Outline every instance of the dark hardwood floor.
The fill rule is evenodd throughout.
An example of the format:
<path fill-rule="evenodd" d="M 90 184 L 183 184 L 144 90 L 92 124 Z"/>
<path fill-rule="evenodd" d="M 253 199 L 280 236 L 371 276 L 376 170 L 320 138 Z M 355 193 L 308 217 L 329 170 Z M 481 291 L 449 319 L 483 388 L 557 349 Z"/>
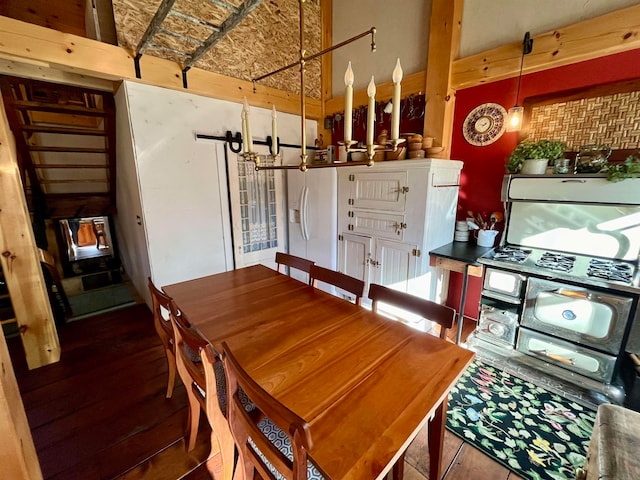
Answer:
<path fill-rule="evenodd" d="M 172 399 L 165 398 L 167 368 L 162 348 L 154 330 L 151 313 L 145 305 L 136 305 L 67 324 L 59 330 L 62 353 L 61 362 L 31 371 L 27 369 L 19 338 L 7 339 L 11 355 L 44 477 L 53 480 L 101 480 L 106 479 L 201 480 L 210 478 L 204 464 L 209 452 L 209 431 L 205 419 L 201 424 L 197 446 L 193 452 L 186 454 L 183 438 L 187 412 L 187 401 L 184 387 L 178 380 Z M 489 479 L 515 480 L 519 478 L 474 448 L 447 432 L 445 451 L 446 479 L 484 480 Z M 412 450 L 407 456 L 405 479 L 422 480 L 426 478 L 423 438 L 416 441 Z M 465 322 L 465 334 L 473 329 L 472 322 Z"/>

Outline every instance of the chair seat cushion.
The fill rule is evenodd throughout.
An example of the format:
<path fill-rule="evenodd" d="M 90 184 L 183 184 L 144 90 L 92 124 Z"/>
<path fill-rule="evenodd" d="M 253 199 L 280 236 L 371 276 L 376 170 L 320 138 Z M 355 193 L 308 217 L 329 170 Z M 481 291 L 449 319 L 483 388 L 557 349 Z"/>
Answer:
<path fill-rule="evenodd" d="M 284 454 L 288 459 L 293 460 L 293 454 L 289 437 L 278 427 L 267 418 L 262 418 L 257 426 L 282 454 Z M 276 470 L 268 461 L 249 437 L 249 442 L 257 454 L 266 464 L 269 469 L 278 480 L 285 480 L 281 473 Z M 309 480 L 324 480 L 324 478 L 315 465 L 309 461 L 307 463 L 307 475 Z"/>
<path fill-rule="evenodd" d="M 226 417 L 227 413 L 227 391 L 226 376 L 222 362 L 219 361 L 214 364 L 214 370 L 219 403 L 222 412 Z M 255 406 L 244 392 L 243 389 L 239 391 L 240 400 L 246 411 L 250 412 L 255 409 Z M 204 392 L 199 388 L 198 388 L 201 392 L 204 396 Z"/>

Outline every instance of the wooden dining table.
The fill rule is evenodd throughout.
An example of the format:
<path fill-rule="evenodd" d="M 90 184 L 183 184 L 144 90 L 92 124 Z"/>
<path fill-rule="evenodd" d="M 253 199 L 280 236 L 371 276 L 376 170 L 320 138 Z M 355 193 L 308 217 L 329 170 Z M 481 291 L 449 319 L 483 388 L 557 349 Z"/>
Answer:
<path fill-rule="evenodd" d="M 163 287 L 188 319 L 220 353 L 223 340 L 250 375 L 274 397 L 309 423 L 313 444 L 308 455 L 325 477 L 332 479 L 381 479 L 402 455 L 421 428 L 429 424 L 430 479 L 441 479 L 441 462 L 448 393 L 474 357 L 474 353 L 456 345 L 384 317 L 263 266 L 257 265 Z"/>

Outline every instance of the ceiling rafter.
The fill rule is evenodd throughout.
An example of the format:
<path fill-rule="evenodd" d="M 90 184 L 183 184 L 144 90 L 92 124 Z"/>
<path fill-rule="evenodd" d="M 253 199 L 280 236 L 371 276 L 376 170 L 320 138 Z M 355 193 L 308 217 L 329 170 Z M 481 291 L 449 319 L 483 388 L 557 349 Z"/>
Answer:
<path fill-rule="evenodd" d="M 184 58 L 182 69 L 183 87 L 187 89 L 187 73 L 189 69 L 265 0 L 246 0 L 240 5 L 236 7 L 222 0 L 207 0 L 212 4 L 232 13 L 218 26 L 199 18 L 173 9 L 176 0 L 162 0 L 158 8 L 137 46 L 134 60 L 137 78 L 141 78 L 140 59 L 148 47 L 173 54 Z M 163 22 L 170 15 L 175 16 L 193 24 L 208 28 L 213 31 L 206 40 L 202 41 L 174 32 L 162 27 Z M 189 43 L 197 45 L 192 52 L 188 52 L 157 44 L 152 39 L 158 34 L 162 34 L 185 40 Z"/>

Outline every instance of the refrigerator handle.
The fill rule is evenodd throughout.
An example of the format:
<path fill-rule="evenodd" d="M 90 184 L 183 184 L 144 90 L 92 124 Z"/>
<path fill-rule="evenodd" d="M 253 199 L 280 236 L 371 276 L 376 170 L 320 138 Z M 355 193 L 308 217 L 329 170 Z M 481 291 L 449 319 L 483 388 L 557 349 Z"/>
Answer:
<path fill-rule="evenodd" d="M 301 195 L 300 210 L 301 214 L 300 222 L 302 234 L 304 240 L 310 240 L 309 234 L 308 215 L 308 187 L 304 186 Z"/>

